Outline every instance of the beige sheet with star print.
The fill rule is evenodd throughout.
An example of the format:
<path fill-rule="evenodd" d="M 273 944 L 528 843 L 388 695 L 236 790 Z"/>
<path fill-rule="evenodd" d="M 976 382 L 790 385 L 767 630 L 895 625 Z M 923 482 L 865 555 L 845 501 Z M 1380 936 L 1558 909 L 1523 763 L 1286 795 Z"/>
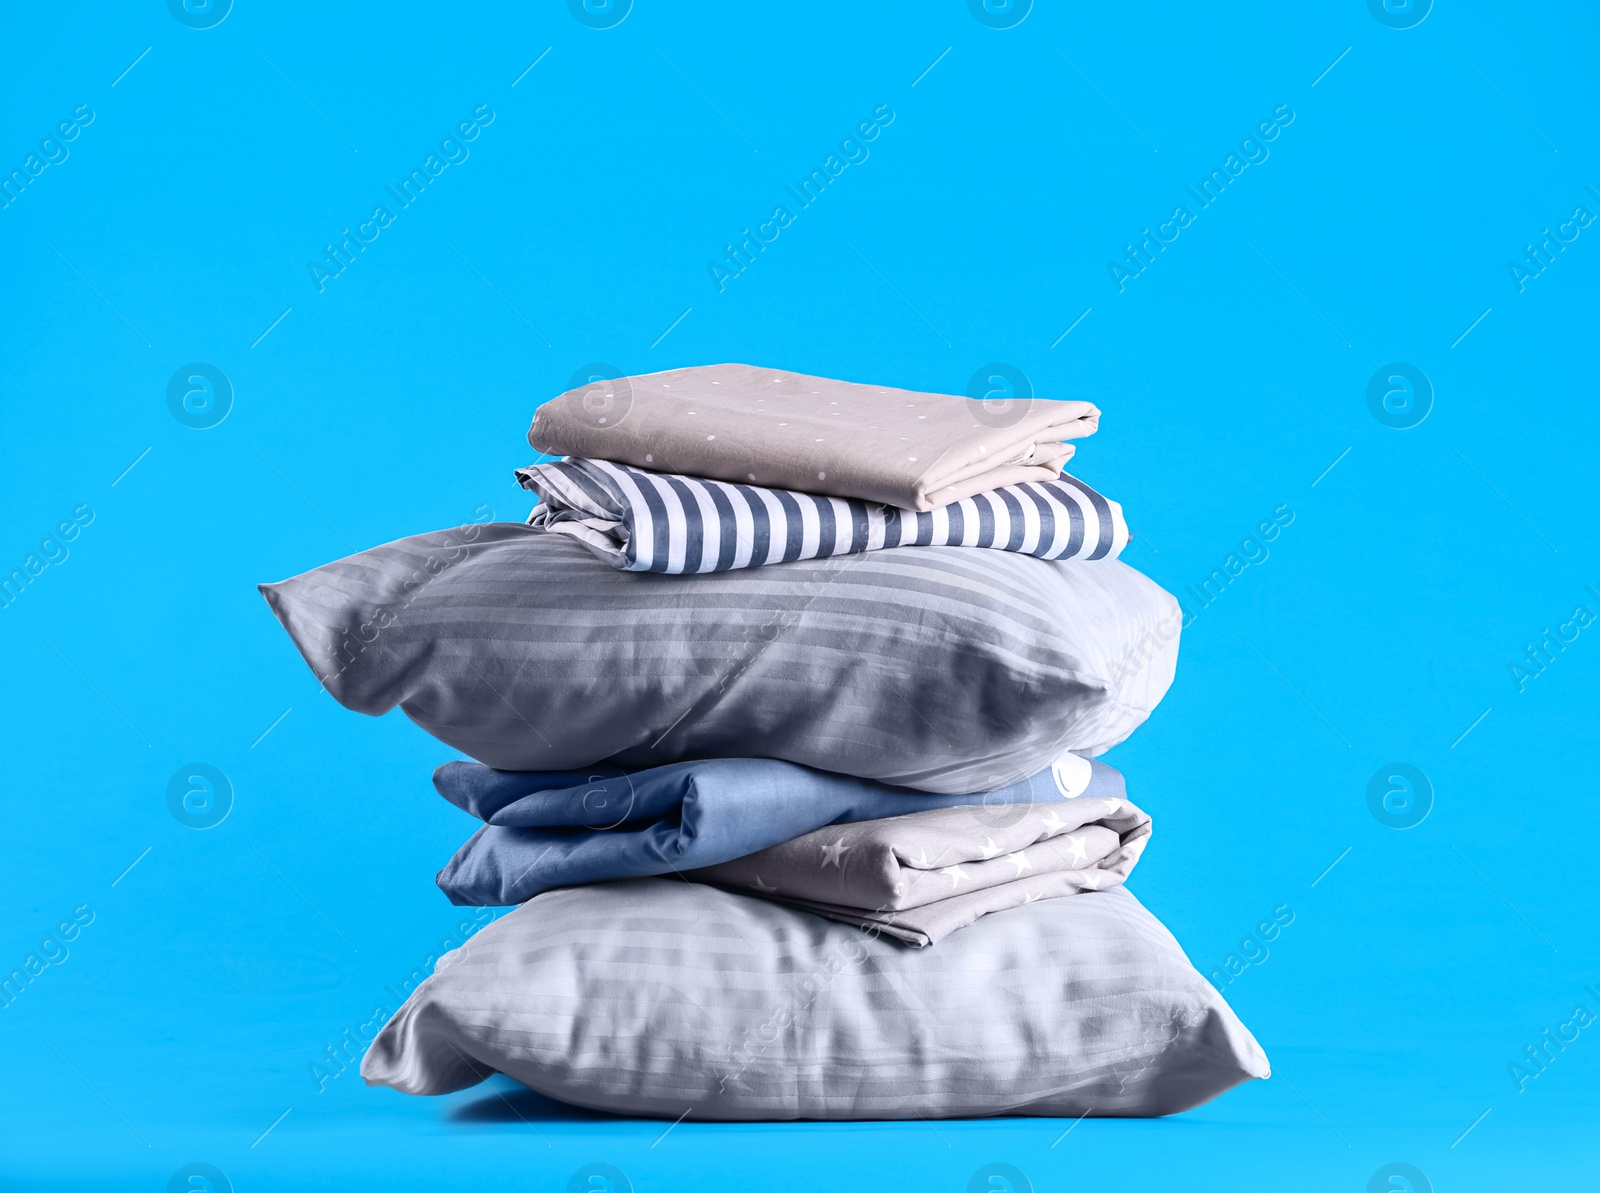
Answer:
<path fill-rule="evenodd" d="M 689 877 L 754 894 L 925 946 L 987 914 L 1027 903 L 1120 885 L 1137 862 L 1151 833 L 1151 817 L 1124 799 L 1084 798 L 1046 805 L 978 806 L 942 809 L 821 829 L 729 863 L 690 872 Z"/>
<path fill-rule="evenodd" d="M 1023 397 L 982 400 L 847 382 L 730 362 L 585 383 L 538 407 L 527 437 L 544 454 L 608 460 L 647 469 L 876 502 L 924 512 L 1005 485 L 1054 479 L 1075 451 L 1071 440 L 1093 434 L 1101 412 L 1090 402 Z"/>

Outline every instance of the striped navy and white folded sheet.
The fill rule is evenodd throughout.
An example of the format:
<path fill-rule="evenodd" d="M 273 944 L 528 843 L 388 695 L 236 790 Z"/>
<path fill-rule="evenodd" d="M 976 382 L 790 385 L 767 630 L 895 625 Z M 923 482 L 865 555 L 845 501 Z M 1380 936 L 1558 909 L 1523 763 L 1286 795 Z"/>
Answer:
<path fill-rule="evenodd" d="M 1055 480 L 1008 485 L 921 513 L 876 503 L 654 472 L 601 460 L 569 457 L 563 461 L 516 470 L 520 484 L 542 498 L 527 522 L 535 527 L 572 536 L 617 569 L 678 574 L 707 573 L 910 545 L 965 546 L 1012 551 L 1051 560 L 1116 559 L 1130 535 L 1120 507 L 1069 474 Z"/>

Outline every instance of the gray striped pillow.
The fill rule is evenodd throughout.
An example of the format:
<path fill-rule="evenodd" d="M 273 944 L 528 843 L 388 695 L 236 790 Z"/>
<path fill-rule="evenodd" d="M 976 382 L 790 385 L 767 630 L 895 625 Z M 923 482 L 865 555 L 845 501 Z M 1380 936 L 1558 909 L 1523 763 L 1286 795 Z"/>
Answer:
<path fill-rule="evenodd" d="M 1119 561 L 1053 563 L 1001 551 L 918 546 L 693 577 L 618 571 L 571 538 L 511 522 L 415 536 L 362 552 L 261 590 L 313 671 L 344 706 L 376 716 L 398 705 L 426 731 L 489 766 L 507 770 L 569 770 L 608 760 L 623 766 L 648 766 L 695 757 L 768 757 L 928 791 L 958 793 L 990 790 L 1037 773 L 1066 750 L 1094 756 L 1115 745 L 1141 724 L 1172 682 L 1181 612 L 1170 594 Z"/>
<path fill-rule="evenodd" d="M 415 1094 L 440 1094 L 472 1086 L 496 1069 L 550 1097 L 609 1111 L 677 1119 L 882 1119 L 993 1116 L 1153 1116 L 1189 1109 L 1248 1079 L 1269 1076 L 1267 1056 L 1216 990 L 1195 971 L 1170 933 L 1123 887 L 1039 901 L 986 916 L 931 949 L 910 949 L 879 936 L 765 901 L 674 879 L 639 879 L 544 893 L 488 927 L 440 962 L 376 1037 L 361 1066 L 366 1081 Z"/>
<path fill-rule="evenodd" d="M 528 523 L 573 536 L 615 567 L 675 574 L 721 571 L 909 545 L 951 545 L 1008 550 L 1052 560 L 1117 558 L 1129 539 L 1121 508 L 1072 476 L 1005 486 L 921 512 L 866 501 L 649 471 L 607 461 L 576 458 L 517 470 L 519 482 L 542 498 Z"/>

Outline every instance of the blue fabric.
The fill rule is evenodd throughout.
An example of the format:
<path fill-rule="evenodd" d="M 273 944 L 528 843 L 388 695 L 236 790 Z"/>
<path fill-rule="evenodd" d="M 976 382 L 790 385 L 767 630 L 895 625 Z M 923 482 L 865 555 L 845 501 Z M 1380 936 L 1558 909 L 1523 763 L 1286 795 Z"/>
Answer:
<path fill-rule="evenodd" d="M 457 905 L 505 905 L 519 903 L 552 888 L 625 878 L 664 875 L 730 861 L 831 824 L 874 819 L 952 806 L 975 805 L 975 831 L 1010 815 L 1008 806 L 1058 801 L 1081 796 L 1125 798 L 1123 776 L 1110 766 L 1066 755 L 1051 768 L 1021 782 L 985 794 L 926 794 L 767 759 L 717 759 L 676 763 L 629 773 L 607 766 L 583 772 L 506 772 L 470 762 L 451 762 L 436 769 L 434 781 L 440 795 L 485 823 L 437 876 L 438 886 Z"/>

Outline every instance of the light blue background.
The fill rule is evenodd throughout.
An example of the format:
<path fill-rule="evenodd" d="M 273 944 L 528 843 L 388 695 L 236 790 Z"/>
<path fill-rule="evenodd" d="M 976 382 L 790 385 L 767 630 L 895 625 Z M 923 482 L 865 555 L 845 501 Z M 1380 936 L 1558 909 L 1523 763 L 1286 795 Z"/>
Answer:
<path fill-rule="evenodd" d="M 561 1188 L 584 1162 L 616 1164 L 636 1188 L 961 1189 L 984 1162 L 1016 1164 L 1038 1189 L 1362 1189 L 1384 1163 L 1416 1164 L 1438 1189 L 1568 1188 L 1595 1171 L 1600 1025 L 1590 1026 L 1519 1093 L 1508 1066 L 1582 1002 L 1600 1014 L 1595 790 L 1600 624 L 1583 631 L 1519 692 L 1509 664 L 1581 604 L 1600 612 L 1593 349 L 1600 226 L 1584 232 L 1520 293 L 1507 266 L 1582 203 L 1600 212 L 1594 8 L 1443 1 L 1414 29 L 1387 28 L 1361 0 L 1305 5 L 1040 5 L 1015 29 L 985 28 L 962 3 L 696 5 L 645 0 L 615 29 L 586 28 L 560 3 L 447 6 L 240 2 L 216 28 L 188 29 L 155 0 L 10 8 L 0 18 L 0 168 L 11 171 L 80 103 L 97 116 L 0 217 L 5 282 L 0 300 L 0 567 L 10 573 L 80 504 L 94 519 L 0 616 L 8 787 L 0 863 L 0 968 L 19 966 L 55 924 L 86 903 L 95 919 L 0 1015 L 0 1185 L 159 1190 L 184 1162 L 216 1164 L 238 1189 Z M 1280 905 L 1295 919 L 1225 993 L 1273 1059 L 1277 1075 L 1165 1122 L 1036 1121 L 741 1126 L 609 1120 L 503 1090 L 527 1123 L 484 1087 L 431 1101 L 363 1087 L 352 1069 L 318 1092 L 308 1067 L 462 920 L 431 881 L 470 826 L 427 782 L 448 752 L 398 715 L 369 721 L 319 691 L 253 587 L 395 537 L 529 507 L 512 480 L 532 408 L 597 359 L 631 373 L 725 359 L 954 393 L 986 362 L 1013 363 L 1044 396 L 1094 399 L 1105 413 L 1076 470 L 1124 505 L 1140 536 L 1125 557 L 1184 598 L 1282 504 L 1295 520 L 1186 630 L 1177 684 L 1146 727 L 1111 755 L 1157 829 L 1132 886 L 1210 974 Z M 320 294 L 306 268 L 481 103 L 497 114 L 469 151 Z M 881 103 L 897 116 L 856 163 L 719 294 L 707 267 Z M 1282 103 L 1295 121 L 1121 293 L 1107 268 Z M 168 814 L 168 777 L 197 760 L 229 775 L 236 801 L 222 824 L 197 832 Z M 168 378 L 197 360 L 223 370 L 237 393 L 225 422 L 195 431 L 168 412 Z M 1368 778 L 1396 760 L 1421 768 L 1435 789 L 1429 817 L 1401 832 L 1368 812 Z M 1368 378 L 1397 360 L 1426 373 L 1436 394 L 1425 422 L 1395 431 L 1368 411 Z"/>

